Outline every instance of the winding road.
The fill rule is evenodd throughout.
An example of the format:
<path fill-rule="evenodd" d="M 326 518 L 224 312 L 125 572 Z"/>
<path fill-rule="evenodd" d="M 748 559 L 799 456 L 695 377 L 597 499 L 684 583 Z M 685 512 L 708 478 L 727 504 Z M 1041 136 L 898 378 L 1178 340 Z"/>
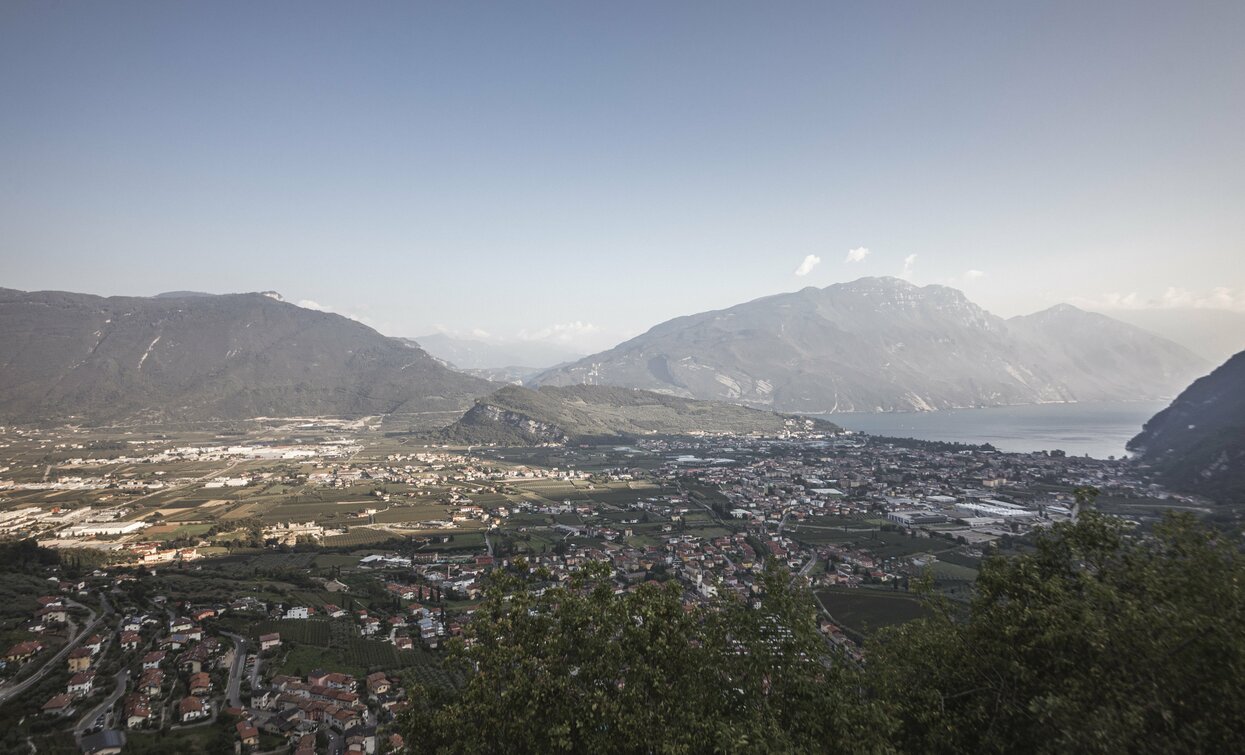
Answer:
<path fill-rule="evenodd" d="M 87 607 L 70 599 L 64 601 L 69 605 L 88 610 L 89 618 L 83 629 L 59 651 L 49 659 L 34 673 L 26 679 L 16 684 L 0 687 L 0 704 L 23 692 L 42 678 L 68 655 L 70 651 L 77 647 L 86 636 L 95 630 L 104 617 L 111 614 L 113 610 L 105 595 L 101 593 L 101 599 L 104 610 L 103 616 L 98 616 L 94 610 Z"/>

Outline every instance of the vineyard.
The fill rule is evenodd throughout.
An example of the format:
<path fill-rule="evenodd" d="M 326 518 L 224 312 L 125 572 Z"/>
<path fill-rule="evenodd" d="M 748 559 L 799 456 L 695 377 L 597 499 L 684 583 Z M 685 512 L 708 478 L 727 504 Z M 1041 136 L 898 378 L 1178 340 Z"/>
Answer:
<path fill-rule="evenodd" d="M 323 544 L 327 547 L 350 547 L 363 546 L 394 540 L 397 536 L 387 531 L 362 527 L 353 527 L 345 534 L 326 537 Z"/>

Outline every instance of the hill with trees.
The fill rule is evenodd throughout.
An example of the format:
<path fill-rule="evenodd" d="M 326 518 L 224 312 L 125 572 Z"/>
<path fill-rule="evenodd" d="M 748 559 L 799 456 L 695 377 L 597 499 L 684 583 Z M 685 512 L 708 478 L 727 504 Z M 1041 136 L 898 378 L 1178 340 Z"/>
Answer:
<path fill-rule="evenodd" d="M 1211 373 L 1197 380 L 1178 396 L 1172 404 L 1149 420 L 1138 435 L 1129 442 L 1129 449 L 1138 452 L 1143 462 L 1152 468 L 1158 481 L 1174 490 L 1203 494 L 1222 502 L 1245 504 L 1245 352 L 1237 354 Z"/>
<path fill-rule="evenodd" d="M 835 433 L 841 428 L 823 420 L 785 415 L 719 402 L 700 401 L 626 388 L 581 385 L 562 387 L 543 387 L 535 390 L 510 385 L 480 399 L 463 417 L 444 431 L 444 435 L 455 442 L 478 443 L 529 444 L 547 442 L 621 441 L 647 435 L 676 435 L 693 433 L 774 435 L 798 430 Z"/>

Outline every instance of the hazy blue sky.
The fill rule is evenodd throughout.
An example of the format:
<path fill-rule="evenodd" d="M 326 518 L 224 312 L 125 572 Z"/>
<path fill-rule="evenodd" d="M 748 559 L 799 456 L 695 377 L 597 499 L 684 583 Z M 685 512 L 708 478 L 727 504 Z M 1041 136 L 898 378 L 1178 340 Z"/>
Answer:
<path fill-rule="evenodd" d="M 599 347 L 669 318 L 778 292 L 870 275 L 905 273 L 914 283 L 950 282 L 1002 316 L 1032 311 L 1060 301 L 1198 302 L 1245 308 L 1245 3 L 1029 2 L 594 3 L 7 2 L 0 10 L 0 286 L 144 295 L 177 288 L 220 292 L 270 289 L 362 318 L 390 335 L 418 335 L 438 327 L 510 337 L 560 335 L 582 348 Z M 809 254 L 821 262 L 796 276 Z"/>

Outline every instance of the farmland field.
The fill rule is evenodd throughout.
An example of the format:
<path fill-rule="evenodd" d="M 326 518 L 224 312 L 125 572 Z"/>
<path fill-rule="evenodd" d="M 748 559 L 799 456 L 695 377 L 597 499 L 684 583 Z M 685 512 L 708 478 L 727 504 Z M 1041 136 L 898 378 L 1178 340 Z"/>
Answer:
<path fill-rule="evenodd" d="M 364 527 L 352 527 L 346 534 L 326 537 L 323 544 L 328 547 L 347 547 L 362 546 L 385 542 L 395 539 L 397 535 L 386 531 Z"/>
<path fill-rule="evenodd" d="M 817 597 L 836 621 L 845 627 L 867 635 L 879 629 L 924 617 L 929 615 L 929 609 L 915 597 L 904 593 L 892 593 L 884 590 L 827 588 L 817 592 Z"/>

